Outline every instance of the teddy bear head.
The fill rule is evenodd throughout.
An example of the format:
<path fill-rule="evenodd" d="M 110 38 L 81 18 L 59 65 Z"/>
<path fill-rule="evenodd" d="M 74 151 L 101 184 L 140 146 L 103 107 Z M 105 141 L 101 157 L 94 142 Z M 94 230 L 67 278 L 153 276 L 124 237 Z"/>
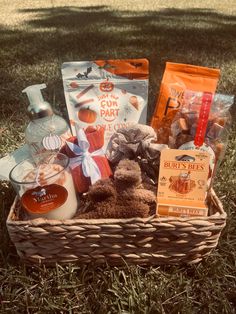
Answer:
<path fill-rule="evenodd" d="M 142 180 L 141 175 L 141 170 L 139 164 L 133 160 L 126 159 L 122 159 L 117 166 L 114 174 L 114 178 L 115 184 L 118 188 L 125 189 L 132 187 L 135 187 L 141 184 Z"/>

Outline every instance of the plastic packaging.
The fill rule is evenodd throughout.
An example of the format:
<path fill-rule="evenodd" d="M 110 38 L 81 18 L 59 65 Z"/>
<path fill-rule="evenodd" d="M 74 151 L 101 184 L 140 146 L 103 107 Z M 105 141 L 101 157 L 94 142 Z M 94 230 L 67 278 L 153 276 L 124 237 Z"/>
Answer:
<path fill-rule="evenodd" d="M 75 124 L 84 129 L 89 126 L 102 127 L 105 129 L 105 141 L 104 148 L 105 148 L 112 134 L 121 128 L 127 127 L 134 123 L 146 124 L 148 91 L 148 78 L 149 76 L 147 59 L 129 59 L 125 60 L 102 60 L 74 62 L 67 62 L 62 64 L 62 73 L 66 102 L 72 131 L 75 136 Z"/>
<path fill-rule="evenodd" d="M 108 161 L 106 157 L 102 148 L 104 144 L 104 129 L 101 127 L 95 128 L 91 126 L 88 127 L 84 130 L 76 126 L 76 130 L 77 136 L 72 137 L 67 140 L 65 146 L 61 150 L 62 153 L 70 157 L 70 165 L 73 178 L 74 182 L 77 192 L 82 193 L 87 192 L 90 185 L 101 179 L 106 179 L 112 176 L 112 172 Z"/>
<path fill-rule="evenodd" d="M 198 92 L 187 90 L 184 92 L 182 105 L 179 109 L 174 118 L 168 131 L 169 136 L 168 139 L 168 144 L 170 148 L 186 149 L 187 150 L 196 148 L 209 153 L 211 157 L 209 178 L 213 178 L 215 174 L 216 170 L 223 158 L 225 153 L 231 121 L 230 108 L 234 101 L 234 97 L 229 95 L 205 93 L 206 92 Z"/>
<path fill-rule="evenodd" d="M 49 103 L 44 100 L 40 90 L 46 88 L 46 84 L 37 84 L 25 88 L 22 92 L 26 93 L 28 97 L 30 104 L 28 108 L 28 113 L 31 120 L 26 129 L 25 132 L 26 143 L 28 144 L 30 152 L 33 158 L 37 155 L 46 151 L 58 151 L 64 143 L 67 138 L 71 136 L 71 133 L 68 125 L 65 120 L 61 117 L 53 113 L 53 111 Z"/>
<path fill-rule="evenodd" d="M 220 69 L 216 69 L 186 64 L 180 64 L 167 62 L 161 85 L 160 91 L 155 110 L 152 118 L 151 125 L 156 131 L 162 128 L 163 132 L 159 132 L 160 143 L 167 144 L 168 142 L 168 129 L 175 115 L 181 107 L 183 96 L 185 90 L 202 91 L 214 94 L 216 89 L 220 73 Z"/>

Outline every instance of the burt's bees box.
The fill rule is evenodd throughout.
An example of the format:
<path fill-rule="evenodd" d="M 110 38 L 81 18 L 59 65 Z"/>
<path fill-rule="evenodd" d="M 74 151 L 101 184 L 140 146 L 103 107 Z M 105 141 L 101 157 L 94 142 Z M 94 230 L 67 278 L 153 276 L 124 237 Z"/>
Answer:
<path fill-rule="evenodd" d="M 161 153 L 159 179 L 157 201 L 157 213 L 158 215 L 182 217 L 187 216 L 207 216 L 208 210 L 205 201 L 207 189 L 207 183 L 209 172 L 210 156 L 208 152 L 197 150 L 164 149 Z"/>

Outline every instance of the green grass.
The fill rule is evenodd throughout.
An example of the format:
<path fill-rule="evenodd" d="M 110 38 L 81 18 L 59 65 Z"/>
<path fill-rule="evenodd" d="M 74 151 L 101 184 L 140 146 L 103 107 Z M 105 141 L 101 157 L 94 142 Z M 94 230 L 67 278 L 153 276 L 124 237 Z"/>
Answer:
<path fill-rule="evenodd" d="M 148 116 L 150 121 L 166 61 L 180 62 L 221 68 L 221 79 L 217 91 L 236 95 L 236 4 L 234 0 L 222 1 L 218 0 L 206 1 L 125 1 L 121 0 L 113 1 L 69 1 L 62 0 L 52 1 L 10 1 L 2 0 L 0 18 L 0 157 L 12 151 L 24 142 L 24 129 L 27 124 L 26 111 L 26 100 L 21 93 L 22 89 L 31 84 L 44 82 L 49 86 L 44 95 L 53 105 L 56 110 L 67 116 L 60 72 L 60 66 L 63 61 L 116 58 L 147 57 L 150 61 L 150 82 Z M 215 188 L 228 214 L 227 225 L 222 235 L 217 249 L 201 263 L 195 266 L 129 267 L 116 268 L 107 266 L 95 269 L 92 265 L 87 267 L 67 266 L 48 269 L 41 267 L 26 267 L 20 261 L 6 231 L 5 222 L 14 193 L 7 183 L 0 183 L 0 206 L 1 210 L 0 245 L 0 312 L 5 313 L 188 313 L 236 313 L 236 240 L 235 229 L 236 199 L 235 195 L 236 161 L 236 124 L 234 124 L 226 157 L 219 171 L 215 184 Z M 235 120 L 235 108 L 232 113 Z"/>

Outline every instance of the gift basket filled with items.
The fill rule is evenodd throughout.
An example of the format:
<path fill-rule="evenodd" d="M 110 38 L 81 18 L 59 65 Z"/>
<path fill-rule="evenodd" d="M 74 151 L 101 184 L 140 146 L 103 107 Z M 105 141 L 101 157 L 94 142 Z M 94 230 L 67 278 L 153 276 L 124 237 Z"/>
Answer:
<path fill-rule="evenodd" d="M 167 62 L 154 112 L 149 125 L 147 123 L 147 111 L 149 68 L 147 59 L 131 59 L 127 60 L 88 61 L 63 63 L 61 70 L 70 126 L 60 117 L 54 114 L 49 103 L 45 101 L 40 90 L 46 88 L 44 84 L 27 87 L 24 91 L 27 95 L 30 103 L 28 109 L 31 120 L 26 130 L 27 156 L 11 168 L 9 178 L 17 194 L 7 219 L 7 226 L 10 237 L 20 257 L 26 262 L 40 264 L 66 263 L 70 262 L 120 265 L 124 263 L 146 265 L 196 263 L 209 254 L 217 245 L 221 233 L 226 223 L 226 214 L 213 189 L 213 181 L 218 168 L 224 156 L 231 120 L 229 111 L 233 101 L 233 96 L 220 94 L 216 92 L 220 71 L 217 69 Z"/>

